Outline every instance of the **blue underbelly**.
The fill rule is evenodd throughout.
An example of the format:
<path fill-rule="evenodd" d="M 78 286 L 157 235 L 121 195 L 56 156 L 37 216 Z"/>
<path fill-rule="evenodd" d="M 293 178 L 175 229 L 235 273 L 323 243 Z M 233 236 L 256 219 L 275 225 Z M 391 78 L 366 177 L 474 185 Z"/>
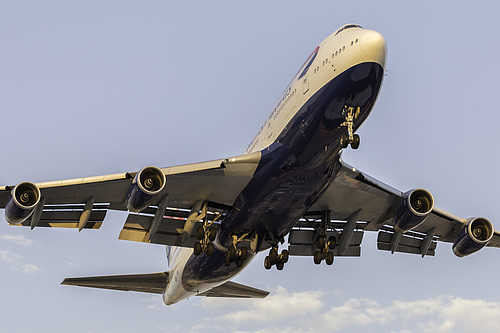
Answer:
<path fill-rule="evenodd" d="M 231 242 L 231 235 L 257 234 L 262 241 L 270 233 L 278 239 L 287 235 L 298 220 L 324 192 L 340 168 L 340 137 L 347 132 L 347 128 L 341 124 L 345 121 L 343 110 L 345 106 L 359 107 L 360 111 L 353 124 L 356 130 L 370 113 L 380 89 L 383 76 L 383 68 L 377 63 L 364 63 L 355 66 L 336 77 L 312 96 L 301 108 L 280 134 L 274 143 L 262 151 L 261 161 L 252 179 L 235 201 L 232 209 L 222 222 L 217 237 L 219 244 L 228 246 Z M 236 268 L 234 263 L 229 267 L 224 266 L 224 251 L 216 251 L 213 257 L 207 257 L 203 254 L 197 257 L 192 256 L 188 261 L 183 279 L 186 286 L 191 288 L 198 283 L 224 281 L 241 270 Z M 261 243 L 261 249 L 270 245 Z"/>

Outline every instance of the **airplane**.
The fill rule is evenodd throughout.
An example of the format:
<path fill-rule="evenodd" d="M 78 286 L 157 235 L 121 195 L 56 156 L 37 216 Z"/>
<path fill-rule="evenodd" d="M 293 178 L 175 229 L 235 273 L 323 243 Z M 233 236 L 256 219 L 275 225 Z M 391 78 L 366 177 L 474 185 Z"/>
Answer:
<path fill-rule="evenodd" d="M 310 256 L 315 264 L 333 265 L 335 256 L 360 256 L 364 231 L 378 232 L 377 245 L 379 250 L 429 256 L 434 256 L 438 241 L 453 243 L 452 250 L 459 257 L 467 256 L 485 247 L 500 247 L 500 234 L 488 219 L 482 217 L 462 218 L 435 207 L 433 196 L 427 189 L 419 188 L 402 192 L 354 168 L 341 159 L 342 152 L 349 147 L 356 150 L 360 144 L 360 138 L 356 131 L 369 115 L 379 94 L 384 76 L 386 57 L 386 42 L 381 34 L 354 24 L 346 24 L 318 44 L 281 95 L 268 118 L 242 155 L 200 163 L 162 168 L 147 166 L 139 171 L 42 183 L 22 182 L 14 186 L 0 186 L 0 206 L 8 223 L 16 226 L 97 229 L 102 225 L 108 210 L 126 211 L 128 215 L 118 238 L 125 240 L 165 245 L 170 270 L 158 273 L 67 278 L 61 284 L 107 289 L 161 294 L 165 304 L 170 305 L 193 296 L 255 298 L 265 298 L 269 292 L 230 281 L 246 268 L 259 252 L 269 251 L 264 260 L 264 268 L 282 270 L 292 256 Z"/>

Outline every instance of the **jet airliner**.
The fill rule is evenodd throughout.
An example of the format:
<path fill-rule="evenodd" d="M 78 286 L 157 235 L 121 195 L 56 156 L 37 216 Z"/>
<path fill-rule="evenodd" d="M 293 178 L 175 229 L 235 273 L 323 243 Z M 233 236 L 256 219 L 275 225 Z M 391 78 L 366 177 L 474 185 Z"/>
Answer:
<path fill-rule="evenodd" d="M 22 182 L 14 186 L 0 186 L 0 205 L 9 224 L 34 228 L 51 227 L 97 229 L 103 224 L 107 210 L 127 211 L 128 215 L 120 234 L 119 239 L 165 245 L 170 270 L 158 273 L 67 278 L 62 283 L 68 285 L 162 294 L 164 303 L 170 305 L 193 296 L 257 298 L 267 297 L 268 292 L 230 281 L 239 273 L 262 251 L 266 251 L 264 268 L 282 270 L 292 256 L 310 256 L 315 264 L 332 265 L 336 256 L 360 256 L 360 247 L 364 232 L 378 232 L 377 245 L 379 250 L 408 253 L 424 256 L 434 255 L 438 241 L 453 243 L 452 250 L 459 258 L 471 254 L 485 247 L 500 247 L 500 236 L 488 219 L 481 217 L 462 218 L 435 207 L 432 193 L 422 188 L 401 192 L 343 162 L 341 158 L 342 150 L 359 148 L 360 138 L 356 131 L 373 109 L 383 81 L 386 58 L 386 42 L 381 34 L 354 24 L 348 24 L 335 31 L 316 47 L 279 98 L 266 121 L 242 155 L 206 162 L 163 168 L 148 166 L 139 171 L 42 183 Z"/>

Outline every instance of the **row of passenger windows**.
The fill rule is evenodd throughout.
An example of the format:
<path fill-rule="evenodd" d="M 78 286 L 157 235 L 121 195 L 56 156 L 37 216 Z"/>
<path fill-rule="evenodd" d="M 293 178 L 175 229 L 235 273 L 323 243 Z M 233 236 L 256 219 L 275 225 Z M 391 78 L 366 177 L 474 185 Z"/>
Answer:
<path fill-rule="evenodd" d="M 345 44 L 343 47 L 338 49 L 335 53 L 332 53 L 332 59 L 336 58 L 335 57 L 340 55 L 346 48 Z M 353 45 L 358 43 L 360 39 L 356 39 L 351 41 L 350 45 L 353 46 Z M 328 58 L 326 58 L 322 63 L 323 67 L 324 66 L 330 62 Z M 320 72 L 319 71 L 320 67 L 319 65 L 314 69 L 314 73 Z"/>
<path fill-rule="evenodd" d="M 256 136 L 252 141 L 248 147 L 247 150 L 252 150 L 257 142 L 260 135 L 264 129 L 268 124 L 271 118 L 276 119 L 277 115 L 279 114 L 292 98 L 296 93 L 296 89 L 292 90 L 279 106 L 280 107 L 275 107 L 275 108 L 264 125 L 260 128 L 259 132 Z"/>

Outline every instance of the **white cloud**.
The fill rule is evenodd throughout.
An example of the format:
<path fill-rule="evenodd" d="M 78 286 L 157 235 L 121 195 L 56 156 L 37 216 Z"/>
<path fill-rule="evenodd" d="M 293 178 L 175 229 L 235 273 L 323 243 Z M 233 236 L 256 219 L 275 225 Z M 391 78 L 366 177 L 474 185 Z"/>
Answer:
<path fill-rule="evenodd" d="M 12 235 L 6 234 L 4 235 L 0 235 L 0 239 L 10 241 L 22 246 L 28 246 L 32 244 L 34 240 L 26 238 L 22 235 Z"/>
<path fill-rule="evenodd" d="M 7 250 L 0 250 L 0 261 L 2 261 L 10 264 L 11 268 L 16 271 L 31 274 L 38 272 L 40 268 L 33 264 L 26 264 L 21 262 L 23 256 L 20 255 L 12 252 L 13 251 Z"/>
<path fill-rule="evenodd" d="M 202 306 L 215 312 L 213 316 L 204 318 L 204 322 L 217 322 L 221 327 L 217 331 L 223 332 L 228 330 L 241 333 L 264 333 L 282 331 L 297 333 L 302 332 L 379 331 L 406 333 L 423 332 L 436 332 L 440 333 L 480 331 L 486 333 L 500 331 L 500 302 L 490 302 L 478 299 L 466 299 L 458 297 L 446 296 L 409 301 L 396 300 L 384 305 L 374 300 L 363 298 L 354 298 L 342 300 L 322 291 L 312 291 L 291 293 L 279 286 L 276 291 L 263 300 L 243 300 L 236 302 L 226 301 L 228 312 L 221 314 L 215 313 L 223 311 L 223 300 L 202 299 Z M 195 331 L 200 323 L 194 323 L 190 331 Z"/>
<path fill-rule="evenodd" d="M 22 266 L 21 264 L 22 271 L 29 274 L 35 273 L 39 271 L 41 269 L 36 266 L 37 265 L 31 264 L 23 264 Z"/>

